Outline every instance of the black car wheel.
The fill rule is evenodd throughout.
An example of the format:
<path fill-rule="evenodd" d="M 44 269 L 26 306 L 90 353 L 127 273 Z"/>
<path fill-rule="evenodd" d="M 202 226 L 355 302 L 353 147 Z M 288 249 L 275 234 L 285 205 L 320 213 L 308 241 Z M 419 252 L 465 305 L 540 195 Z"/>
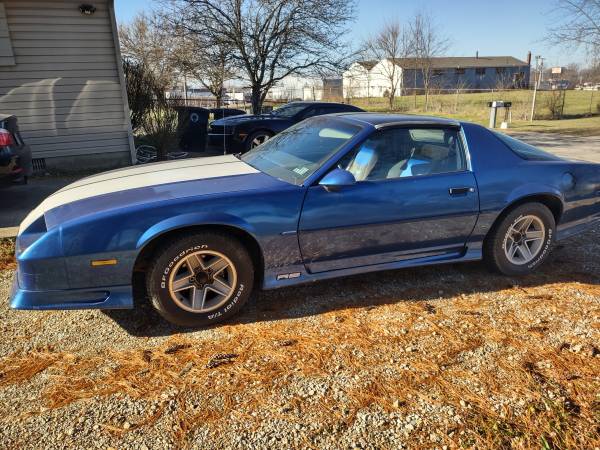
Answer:
<path fill-rule="evenodd" d="M 524 275 L 532 272 L 546 260 L 549 254 L 555 233 L 555 220 L 553 214 L 545 205 L 538 203 L 529 203 L 520 206 L 509 212 L 493 230 L 486 240 L 484 246 L 484 256 L 491 268 L 506 275 Z"/>
<path fill-rule="evenodd" d="M 158 250 L 157 257 L 150 269 L 146 281 L 148 294 L 155 309 L 169 322 L 182 326 L 203 326 L 223 321 L 235 314 L 249 298 L 253 287 L 254 273 L 253 263 L 245 247 L 236 238 L 216 232 L 206 232 L 176 239 L 168 243 Z"/>
<path fill-rule="evenodd" d="M 246 140 L 245 147 L 246 152 L 260 145 L 270 139 L 274 135 L 270 132 L 265 130 L 261 130 L 250 134 Z"/>

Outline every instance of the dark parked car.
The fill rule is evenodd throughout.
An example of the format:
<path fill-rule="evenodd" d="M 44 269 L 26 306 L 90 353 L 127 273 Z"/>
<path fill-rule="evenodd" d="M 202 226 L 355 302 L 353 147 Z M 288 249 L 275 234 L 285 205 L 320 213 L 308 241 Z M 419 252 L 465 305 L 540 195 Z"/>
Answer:
<path fill-rule="evenodd" d="M 347 112 L 363 112 L 360 108 L 348 104 L 321 102 L 291 102 L 277 109 L 268 114 L 235 116 L 213 121 L 209 127 L 208 145 L 213 148 L 217 147 L 229 153 L 244 153 L 266 141 L 274 135 L 307 118 L 327 114 Z"/>
<path fill-rule="evenodd" d="M 13 182 L 26 184 L 28 178 L 31 174 L 32 170 L 32 161 L 30 148 L 25 143 L 20 134 L 16 116 L 10 115 L 0 114 L 0 182 Z"/>

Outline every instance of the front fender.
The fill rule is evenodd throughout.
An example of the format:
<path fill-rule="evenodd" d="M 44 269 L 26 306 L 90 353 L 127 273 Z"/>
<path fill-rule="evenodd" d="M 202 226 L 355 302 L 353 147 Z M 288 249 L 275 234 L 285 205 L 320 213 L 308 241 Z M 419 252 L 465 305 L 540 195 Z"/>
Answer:
<path fill-rule="evenodd" d="M 208 225 L 222 225 L 231 226 L 243 230 L 250 234 L 256 239 L 256 231 L 251 225 L 244 220 L 231 214 L 221 213 L 191 213 L 174 216 L 157 223 L 146 230 L 139 239 L 135 247 L 139 251 L 149 242 L 158 237 L 170 231 L 191 226 Z"/>

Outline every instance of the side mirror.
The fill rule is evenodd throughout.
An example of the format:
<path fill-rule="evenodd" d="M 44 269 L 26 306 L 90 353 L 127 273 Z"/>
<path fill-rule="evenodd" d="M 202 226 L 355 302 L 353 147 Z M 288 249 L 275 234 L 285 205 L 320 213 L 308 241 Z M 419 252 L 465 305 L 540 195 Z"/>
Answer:
<path fill-rule="evenodd" d="M 336 168 L 323 177 L 319 183 L 319 185 L 323 187 L 328 191 L 335 191 L 339 190 L 342 186 L 350 186 L 356 184 L 356 180 L 354 176 L 351 172 L 342 169 Z"/>

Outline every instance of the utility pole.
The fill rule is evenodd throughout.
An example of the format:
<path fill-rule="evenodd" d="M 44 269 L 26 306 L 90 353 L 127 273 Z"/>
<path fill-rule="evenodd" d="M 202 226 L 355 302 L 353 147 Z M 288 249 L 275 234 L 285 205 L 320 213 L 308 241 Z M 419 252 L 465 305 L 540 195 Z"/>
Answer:
<path fill-rule="evenodd" d="M 537 93 L 540 84 L 543 71 L 543 63 L 545 58 L 539 55 L 535 57 L 536 61 L 536 77 L 534 81 L 534 88 L 530 118 L 530 122 L 533 122 L 534 118 L 536 101 Z"/>

